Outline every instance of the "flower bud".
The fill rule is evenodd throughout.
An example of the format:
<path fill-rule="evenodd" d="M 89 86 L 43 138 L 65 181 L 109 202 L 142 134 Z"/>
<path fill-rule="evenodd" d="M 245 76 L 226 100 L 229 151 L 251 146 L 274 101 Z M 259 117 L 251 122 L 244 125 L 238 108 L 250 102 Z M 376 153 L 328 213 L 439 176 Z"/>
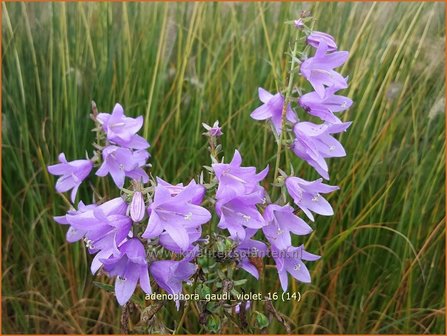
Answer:
<path fill-rule="evenodd" d="M 130 210 L 130 215 L 133 221 L 135 222 L 139 222 L 144 218 L 145 212 L 145 205 L 143 196 L 141 192 L 137 191 L 136 191 L 133 196 L 132 200 L 129 206 Z"/>

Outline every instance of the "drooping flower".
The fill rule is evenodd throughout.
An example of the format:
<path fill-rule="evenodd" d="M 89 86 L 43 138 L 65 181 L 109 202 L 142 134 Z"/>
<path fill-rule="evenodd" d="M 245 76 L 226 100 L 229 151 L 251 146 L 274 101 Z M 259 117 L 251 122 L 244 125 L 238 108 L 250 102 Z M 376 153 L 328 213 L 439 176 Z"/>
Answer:
<path fill-rule="evenodd" d="M 128 209 L 130 216 L 134 222 L 140 222 L 144 217 L 146 210 L 144 199 L 142 193 L 139 191 L 135 191 L 132 197 L 132 199 Z"/>
<path fill-rule="evenodd" d="M 99 176 L 105 176 L 110 174 L 114 182 L 119 188 L 123 187 L 126 176 L 145 183 L 148 182 L 149 178 L 147 174 L 142 167 L 146 164 L 146 160 L 149 158 L 149 154 L 146 150 L 132 151 L 130 149 L 111 145 L 109 145 L 103 149 L 102 153 L 104 161 L 95 174 Z"/>
<path fill-rule="evenodd" d="M 146 149 L 151 145 L 142 137 L 135 134 L 141 129 L 143 122 L 143 117 L 131 118 L 125 116 L 123 108 L 120 104 L 116 104 L 111 114 L 105 113 L 98 113 L 97 120 L 101 123 L 109 141 L 120 146 L 133 149 Z"/>
<path fill-rule="evenodd" d="M 322 120 L 331 123 L 341 123 L 340 119 L 333 114 L 336 112 L 341 112 L 347 110 L 352 104 L 352 100 L 346 97 L 333 94 L 339 89 L 333 86 L 325 89 L 324 95 L 323 97 L 319 96 L 316 92 L 312 92 L 305 94 L 299 98 L 299 105 L 310 114 L 318 117 Z"/>
<path fill-rule="evenodd" d="M 346 152 L 340 142 L 331 135 L 342 129 L 344 130 L 352 123 L 330 124 L 325 124 L 319 125 L 309 122 L 300 122 L 295 125 L 293 130 L 296 137 L 291 147 L 292 150 L 297 156 L 306 161 L 324 178 L 329 180 L 328 166 L 324 158 L 338 157 L 342 157 L 346 155 Z"/>
<path fill-rule="evenodd" d="M 209 211 L 202 207 L 192 203 L 192 201 L 198 194 L 197 190 L 203 188 L 193 182 L 186 187 L 178 194 L 173 197 L 167 188 L 160 184 L 155 189 L 154 199 L 149 208 L 150 213 L 148 225 L 142 236 L 144 238 L 153 238 L 157 237 L 165 230 L 168 235 L 172 238 L 183 251 L 187 251 L 191 244 L 189 235 L 186 228 L 195 228 L 208 222 L 211 218 Z"/>
<path fill-rule="evenodd" d="M 275 129 L 277 134 L 280 134 L 282 129 L 282 113 L 284 105 L 284 97 L 279 93 L 274 95 L 262 88 L 258 89 L 259 98 L 263 104 L 252 112 L 250 116 L 256 120 L 264 120 L 269 119 L 272 123 Z M 291 107 L 288 103 L 286 110 L 286 120 L 293 124 L 299 121 L 295 113 Z"/>
<path fill-rule="evenodd" d="M 307 59 L 301 64 L 301 73 L 310 83 L 320 97 L 323 97 L 325 92 L 324 87 L 335 86 L 339 88 L 347 88 L 347 80 L 341 75 L 335 71 L 333 69 L 342 65 L 346 61 L 349 54 L 347 51 L 339 51 L 331 53 L 327 53 L 328 49 L 328 46 L 325 41 L 321 41 L 314 56 Z"/>
<path fill-rule="evenodd" d="M 293 213 L 294 209 L 289 205 L 282 206 L 275 204 L 269 204 L 265 209 L 263 215 L 267 225 L 262 228 L 264 234 L 271 244 L 280 249 L 284 249 L 292 245 L 291 236 L 291 232 L 297 235 L 306 235 L 312 232 L 312 228 L 300 218 Z"/>
<path fill-rule="evenodd" d="M 148 265 L 146 261 L 146 253 L 143 244 L 136 238 L 131 238 L 119 247 L 119 254 L 110 257 L 106 259 L 100 259 L 104 266 L 104 270 L 111 276 L 116 276 L 115 285 L 115 294 L 120 305 L 124 305 L 128 302 L 135 290 L 138 282 L 145 293 L 150 294 L 151 290 L 150 282 L 149 278 Z"/>
<path fill-rule="evenodd" d="M 312 254 L 304 250 L 303 244 L 302 246 L 296 247 L 290 246 L 286 249 L 280 250 L 272 246 L 272 256 L 275 261 L 281 285 L 284 292 L 286 292 L 288 287 L 288 273 L 290 273 L 295 279 L 304 283 L 310 283 L 311 281 L 310 273 L 305 265 L 302 260 L 309 261 L 313 261 L 318 260 L 320 256 Z"/>
<path fill-rule="evenodd" d="M 71 196 L 71 201 L 74 202 L 76 197 L 77 192 L 80 185 L 83 181 L 90 173 L 93 167 L 93 164 L 91 160 L 76 160 L 68 162 L 66 158 L 64 153 L 61 153 L 58 158 L 60 163 L 59 164 L 51 165 L 47 167 L 49 173 L 57 176 L 61 176 L 56 183 L 56 190 L 61 193 L 68 191 L 72 189 Z"/>
<path fill-rule="evenodd" d="M 70 216 L 75 216 L 82 213 L 92 210 L 98 206 L 95 204 L 85 205 L 81 200 L 78 205 L 78 210 L 69 210 L 66 215 L 61 216 L 57 216 L 53 218 L 57 223 L 64 225 L 69 225 L 69 228 L 66 234 L 66 240 L 71 243 L 81 240 L 85 236 L 86 232 L 85 230 L 81 230 L 77 229 L 70 225 L 67 219 L 67 215 Z"/>
<path fill-rule="evenodd" d="M 264 170 L 257 174 L 256 173 L 256 167 L 241 167 L 242 159 L 238 150 L 236 149 L 232 160 L 229 164 L 221 163 L 217 163 L 212 165 L 214 172 L 219 184 L 216 194 L 216 199 L 226 199 L 229 197 L 240 195 L 249 194 L 260 190 L 259 182 L 264 179 L 268 172 L 268 165 Z"/>
<path fill-rule="evenodd" d="M 259 272 L 257 267 L 251 262 L 252 258 L 263 258 L 267 253 L 267 246 L 263 242 L 252 239 L 251 238 L 255 235 L 258 230 L 256 229 L 247 229 L 245 236 L 241 241 L 237 241 L 237 245 L 235 249 L 235 253 L 238 257 L 238 265 L 257 279 L 259 279 Z"/>
<path fill-rule="evenodd" d="M 228 230 L 232 239 L 235 240 L 244 240 L 246 236 L 246 228 L 254 229 L 258 229 L 264 226 L 265 222 L 262 216 L 257 209 L 257 204 L 261 203 L 262 196 L 257 193 L 252 193 L 252 194 L 237 196 L 236 197 L 219 200 L 216 204 L 216 212 L 220 219 L 218 226 L 219 228 Z"/>
<path fill-rule="evenodd" d="M 307 38 L 307 44 L 310 45 L 315 48 L 318 48 L 321 42 L 323 41 L 326 43 L 327 47 L 327 51 L 335 51 L 337 50 L 337 46 L 334 37 L 326 33 L 317 31 L 313 31 Z"/>
<path fill-rule="evenodd" d="M 320 193 L 328 193 L 339 189 L 339 186 L 332 186 L 322 183 L 322 178 L 312 181 L 307 181 L 298 177 L 290 176 L 285 179 L 285 185 L 289 194 L 293 199 L 296 205 L 307 215 L 310 220 L 315 221 L 311 211 L 321 215 L 328 216 L 333 215 L 333 210 L 329 202 L 320 195 Z"/>
<path fill-rule="evenodd" d="M 190 262 L 190 258 L 186 258 L 180 261 L 170 260 L 166 260 L 154 261 L 150 266 L 150 272 L 156 283 L 168 293 L 174 295 L 182 293 L 182 283 L 190 280 L 191 276 L 195 273 L 197 269 L 197 265 Z M 176 304 L 178 310 L 180 304 L 177 299 Z"/>

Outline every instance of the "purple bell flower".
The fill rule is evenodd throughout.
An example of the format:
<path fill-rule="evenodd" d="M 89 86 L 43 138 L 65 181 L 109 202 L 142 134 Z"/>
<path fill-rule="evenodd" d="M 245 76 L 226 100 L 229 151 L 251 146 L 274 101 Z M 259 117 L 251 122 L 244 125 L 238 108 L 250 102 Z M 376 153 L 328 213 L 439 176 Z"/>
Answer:
<path fill-rule="evenodd" d="M 75 216 L 92 210 L 98 206 L 95 204 L 85 205 L 81 200 L 78 205 L 78 210 L 69 210 L 66 215 L 61 216 L 57 216 L 53 218 L 57 223 L 64 225 L 69 225 L 69 228 L 66 234 L 66 240 L 71 243 L 81 240 L 85 235 L 88 231 L 77 229 L 70 225 L 67 219 L 67 216 Z"/>
<path fill-rule="evenodd" d="M 56 183 L 56 190 L 60 193 L 68 191 L 72 189 L 71 196 L 71 201 L 74 203 L 78 189 L 80 185 L 83 181 L 90 173 L 93 167 L 92 161 L 88 160 L 76 160 L 69 162 L 67 161 L 64 153 L 61 153 L 58 158 L 60 163 L 59 164 L 51 165 L 47 167 L 49 173 L 53 175 L 61 176 Z"/>
<path fill-rule="evenodd" d="M 189 184 L 197 186 L 194 188 L 189 188 L 190 192 L 194 192 L 195 193 L 193 197 L 191 199 L 191 203 L 193 204 L 200 205 L 203 201 L 206 189 L 201 185 L 197 184 L 194 180 L 191 180 Z M 157 184 L 164 186 L 170 193 L 173 197 L 177 195 L 183 191 L 186 187 L 181 183 L 174 185 L 171 184 L 158 177 L 156 177 Z"/>
<path fill-rule="evenodd" d="M 259 182 L 264 179 L 268 172 L 268 165 L 264 170 L 257 174 L 256 173 L 256 167 L 241 167 L 242 159 L 238 150 L 236 149 L 232 160 L 229 164 L 221 163 L 217 163 L 212 165 L 214 172 L 219 184 L 216 194 L 216 199 L 222 199 L 238 195 L 249 194 L 260 190 Z"/>
<path fill-rule="evenodd" d="M 164 186 L 159 184 L 155 189 L 154 201 L 149 208 L 150 213 L 148 225 L 142 236 L 144 238 L 150 239 L 158 237 L 165 230 L 168 235 L 172 238 L 183 251 L 188 250 L 191 244 L 190 237 L 187 230 L 189 228 L 195 228 L 206 223 L 211 219 L 211 215 L 209 211 L 202 207 L 192 203 L 193 198 L 198 194 L 197 190 L 203 187 L 194 183 L 189 184 L 184 190 L 175 196 L 172 196 L 169 190 Z"/>
<path fill-rule="evenodd" d="M 315 48 L 318 48 L 321 42 L 323 41 L 326 43 L 327 47 L 327 51 L 335 51 L 337 50 L 337 46 L 334 37 L 328 34 L 323 32 L 313 31 L 307 38 L 307 44 L 310 45 Z"/>
<path fill-rule="evenodd" d="M 119 254 L 106 259 L 101 259 L 101 261 L 104 265 L 104 270 L 111 276 L 116 276 L 115 285 L 115 294 L 119 304 L 123 305 L 128 302 L 135 290 L 138 282 L 145 293 L 150 294 L 151 290 L 150 282 L 149 278 L 148 265 L 146 261 L 146 253 L 143 244 L 136 238 L 131 238 L 119 247 Z"/>
<path fill-rule="evenodd" d="M 120 146 L 133 149 L 146 149 L 151 145 L 142 137 L 136 134 L 141 128 L 143 124 L 143 117 L 131 118 L 125 116 L 123 108 L 120 104 L 116 104 L 113 110 L 112 114 L 104 113 L 98 113 L 97 119 L 102 126 L 106 134 L 109 141 Z"/>
<path fill-rule="evenodd" d="M 284 97 L 279 93 L 274 95 L 262 88 L 258 89 L 259 98 L 263 104 L 252 112 L 250 116 L 256 120 L 264 120 L 269 119 L 272 123 L 275 129 L 277 134 L 280 134 L 282 129 L 282 112 L 284 104 Z M 286 120 L 293 124 L 299 121 L 295 113 L 291 107 L 289 103 L 286 110 Z"/>
<path fill-rule="evenodd" d="M 293 129 L 296 137 L 291 147 L 292 150 L 297 156 L 306 161 L 325 179 L 329 179 L 328 168 L 325 158 L 338 157 L 342 157 L 346 155 L 346 152 L 340 142 L 330 135 L 339 131 L 337 130 L 345 129 L 352 123 L 345 123 L 333 125 L 327 124 L 318 125 L 310 122 L 300 122 L 295 125 Z"/>
<path fill-rule="evenodd" d="M 328 47 L 325 41 L 321 41 L 314 57 L 310 57 L 301 64 L 301 73 L 310 83 L 320 97 L 324 97 L 325 92 L 324 87 L 334 86 L 340 88 L 347 88 L 347 80 L 333 69 L 340 66 L 345 63 L 349 54 L 347 51 L 339 51 L 327 54 Z"/>
<path fill-rule="evenodd" d="M 246 237 L 246 228 L 255 229 L 259 229 L 265 225 L 264 219 L 257 209 L 257 204 L 261 203 L 262 196 L 258 193 L 253 193 L 251 194 L 238 196 L 233 198 L 219 200 L 216 205 L 216 212 L 220 219 L 218 226 L 219 228 L 228 230 L 232 239 L 243 241 Z"/>
<path fill-rule="evenodd" d="M 312 254 L 304 250 L 303 245 L 296 247 L 290 246 L 286 249 L 280 250 L 272 246 L 272 256 L 275 261 L 282 288 L 285 293 L 288 288 L 288 272 L 297 280 L 304 283 L 310 283 L 311 281 L 310 273 L 305 265 L 301 260 L 310 261 L 315 261 L 321 258 L 320 256 Z"/>
<path fill-rule="evenodd" d="M 263 215 L 267 225 L 262 228 L 264 234 L 271 244 L 280 250 L 288 248 L 292 244 L 290 232 L 291 232 L 297 235 L 306 235 L 312 232 L 312 228 L 301 219 L 294 214 L 294 210 L 290 205 L 280 206 L 276 204 L 270 204 L 265 209 Z"/>
<path fill-rule="evenodd" d="M 189 261 L 194 257 L 191 255 L 180 261 L 168 260 L 153 261 L 150 266 L 150 272 L 156 283 L 168 293 L 174 295 L 182 293 L 182 283 L 190 281 L 190 279 L 197 270 L 197 266 Z M 176 302 L 177 311 L 179 308 L 180 304 L 178 300 Z"/>
<path fill-rule="evenodd" d="M 346 97 L 333 94 L 339 89 L 333 86 L 332 87 L 326 88 L 323 97 L 319 96 L 316 92 L 312 92 L 305 94 L 299 98 L 299 105 L 310 114 L 318 117 L 322 120 L 331 123 L 342 123 L 339 118 L 334 115 L 334 112 L 341 112 L 347 110 L 352 104 L 352 100 Z"/>
<path fill-rule="evenodd" d="M 103 149 L 102 153 L 104 161 L 96 173 L 97 176 L 105 176 L 110 174 L 117 187 L 121 188 L 123 187 L 126 176 L 144 183 L 148 182 L 149 178 L 147 174 L 142 167 L 146 164 L 146 160 L 149 158 L 149 154 L 146 150 L 134 151 L 134 152 L 129 149 L 111 145 L 109 145 Z"/>
<path fill-rule="evenodd" d="M 291 176 L 286 178 L 285 185 L 289 194 L 293 199 L 296 205 L 307 215 L 310 220 L 314 221 L 314 217 L 311 211 L 325 216 L 329 216 L 333 215 L 333 210 L 328 201 L 321 197 L 320 193 L 329 193 L 340 188 L 337 186 L 330 186 L 323 183 L 321 178 L 313 181 L 307 181 L 298 177 Z"/>

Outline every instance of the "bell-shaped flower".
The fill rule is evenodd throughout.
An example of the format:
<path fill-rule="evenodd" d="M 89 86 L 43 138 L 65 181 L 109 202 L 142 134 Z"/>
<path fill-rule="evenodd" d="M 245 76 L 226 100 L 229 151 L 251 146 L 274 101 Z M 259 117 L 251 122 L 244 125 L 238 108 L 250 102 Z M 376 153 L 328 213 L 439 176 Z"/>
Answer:
<path fill-rule="evenodd" d="M 310 83 L 320 97 L 324 97 L 324 87 L 335 86 L 341 88 L 347 88 L 347 80 L 341 75 L 332 69 L 340 66 L 346 62 L 349 53 L 346 51 L 339 51 L 331 53 L 327 53 L 328 49 L 328 46 L 325 41 L 321 41 L 317 49 L 315 56 L 309 58 L 302 63 L 300 69 L 301 73 Z"/>
<path fill-rule="evenodd" d="M 51 165 L 47 167 L 49 173 L 57 176 L 61 176 L 57 181 L 55 186 L 57 191 L 61 193 L 67 191 L 72 190 L 71 195 L 71 201 L 74 203 L 78 189 L 80 185 L 83 181 L 90 173 L 93 167 L 93 164 L 91 160 L 76 160 L 68 162 L 66 159 L 65 154 L 61 153 L 58 158 L 60 163 L 59 164 Z"/>
<path fill-rule="evenodd" d="M 126 214 L 127 205 L 120 196 L 82 213 L 70 214 L 65 215 L 66 220 L 74 229 L 85 232 L 84 239 L 88 248 L 90 253 L 95 253 L 101 250 L 112 248 L 119 245 L 124 240 L 128 237 L 132 225 L 132 221 Z"/>
<path fill-rule="evenodd" d="M 97 176 L 105 176 L 110 174 L 114 182 L 119 188 L 123 187 L 126 176 L 145 183 L 148 182 L 149 178 L 147 174 L 142 167 L 146 164 L 146 160 L 149 158 L 149 154 L 146 150 L 132 151 L 129 149 L 112 145 L 109 145 L 103 149 L 102 153 L 104 161 L 96 173 Z"/>
<path fill-rule="evenodd" d="M 102 126 L 106 134 L 109 141 L 117 145 L 128 148 L 137 149 L 146 149 L 151 145 L 143 138 L 136 134 L 141 128 L 143 124 L 143 117 L 131 118 L 125 116 L 123 108 L 120 104 L 116 104 L 111 114 L 105 113 L 98 113 L 97 119 Z"/>
<path fill-rule="evenodd" d="M 149 218 L 148 225 L 142 237 L 151 239 L 159 236 L 165 230 L 168 235 L 174 240 L 184 252 L 189 249 L 191 242 L 186 228 L 195 228 L 206 223 L 211 219 L 211 215 L 209 211 L 202 207 L 192 203 L 192 201 L 197 195 L 197 190 L 203 188 L 193 182 L 186 187 L 179 194 L 172 196 L 170 191 L 160 183 L 155 189 L 154 201 L 149 208 L 150 213 Z"/>
<path fill-rule="evenodd" d="M 255 235 L 258 230 L 256 229 L 246 229 L 245 231 L 246 233 L 244 239 L 239 242 L 236 247 L 234 251 L 238 258 L 238 265 L 257 279 L 259 279 L 259 273 L 258 269 L 255 264 L 252 263 L 252 260 L 257 259 L 262 259 L 267 253 L 267 246 L 263 242 L 252 239 L 251 238 Z"/>
<path fill-rule="evenodd" d="M 67 216 L 75 216 L 82 213 L 92 210 L 98 206 L 95 204 L 85 205 L 81 200 L 78 205 L 78 210 L 69 210 L 66 215 L 61 216 L 57 216 L 53 218 L 57 223 L 64 225 L 69 225 L 69 228 L 66 234 L 66 240 L 71 243 L 78 241 L 84 238 L 87 231 L 81 229 L 77 229 L 70 225 L 67 219 Z"/>
<path fill-rule="evenodd" d="M 180 261 L 170 260 L 165 260 L 155 261 L 151 263 L 150 268 L 150 272 L 156 283 L 168 293 L 174 295 L 179 295 L 182 291 L 182 286 L 183 282 L 188 282 L 197 269 L 196 265 L 190 262 L 190 258 L 186 258 Z M 178 300 L 176 300 L 177 309 L 179 309 L 180 304 Z"/>
<path fill-rule="evenodd" d="M 235 150 L 233 158 L 231 162 L 227 164 L 223 163 L 216 163 L 212 165 L 216 177 L 219 183 L 216 194 L 216 198 L 220 200 L 232 196 L 247 194 L 249 194 L 260 190 L 259 182 L 264 179 L 268 172 L 268 165 L 264 170 L 257 174 L 255 167 L 241 167 L 242 158 L 238 150 Z"/>
<path fill-rule="evenodd" d="M 286 249 L 280 250 L 273 246 L 272 247 L 272 256 L 275 261 L 281 285 L 284 292 L 286 292 L 288 288 L 288 273 L 297 280 L 304 283 L 310 283 L 311 279 L 309 271 L 303 262 L 303 260 L 308 261 L 315 261 L 321 258 L 320 256 L 312 254 L 304 250 L 303 244 L 302 246 L 296 247 L 290 246 Z"/>
<path fill-rule="evenodd" d="M 129 204 L 128 211 L 132 220 L 135 222 L 140 222 L 144 217 L 146 210 L 143 194 L 139 191 L 135 191 L 132 197 L 131 203 Z"/>
<path fill-rule="evenodd" d="M 162 232 L 159 237 L 159 242 L 161 246 L 162 246 L 166 249 L 175 253 L 180 254 L 185 252 L 179 245 L 177 241 L 173 239 L 166 231 Z M 191 244 L 197 242 L 201 237 L 202 233 L 202 229 L 201 225 L 196 227 L 187 227 L 186 230 L 188 237 L 190 246 L 188 247 L 187 251 L 191 251 L 195 246 Z"/>
<path fill-rule="evenodd" d="M 115 294 L 119 304 L 123 305 L 128 302 L 135 290 L 138 282 L 145 293 L 149 294 L 151 293 L 151 289 L 149 277 L 148 266 L 146 259 L 146 253 L 143 244 L 136 238 L 131 238 L 119 247 L 119 253 L 106 259 L 100 259 L 104 266 L 104 270 L 111 276 L 116 276 L 115 285 Z"/>
<path fill-rule="evenodd" d="M 269 204 L 264 211 L 263 216 L 267 225 L 262 228 L 264 234 L 271 244 L 272 245 L 279 249 L 284 249 L 292 245 L 291 237 L 291 233 L 298 235 L 306 235 L 312 232 L 312 228 L 300 218 L 294 214 L 294 209 L 289 205 L 282 206 L 275 204 Z"/>
<path fill-rule="evenodd" d="M 352 100 L 346 97 L 333 94 L 339 89 L 333 86 L 325 89 L 324 96 L 322 97 L 315 92 L 312 92 L 305 94 L 299 98 L 299 105 L 310 114 L 318 117 L 322 120 L 331 123 L 341 123 L 340 119 L 333 113 L 345 111 L 352 105 Z"/>
<path fill-rule="evenodd" d="M 292 151 L 299 157 L 307 162 L 316 169 L 319 174 L 326 179 L 329 179 L 328 168 L 325 158 L 338 157 L 342 157 L 346 155 L 346 152 L 340 142 L 330 135 L 340 129 L 349 127 L 350 123 L 335 124 L 341 126 L 338 126 L 327 124 L 318 125 L 310 122 L 300 122 L 295 125 L 293 130 L 296 137 L 291 147 Z"/>
<path fill-rule="evenodd" d="M 282 113 L 284 106 L 284 97 L 280 93 L 272 94 L 263 88 L 259 88 L 258 91 L 259 98 L 263 104 L 252 112 L 250 116 L 256 120 L 270 120 L 273 125 L 275 130 L 277 134 L 280 134 L 282 129 Z M 295 113 L 291 107 L 288 103 L 286 110 L 286 120 L 293 124 L 299 121 Z"/>
<path fill-rule="evenodd" d="M 254 229 L 258 229 L 264 226 L 265 222 L 262 216 L 258 211 L 257 206 L 261 201 L 263 197 L 258 191 L 251 194 L 238 196 L 220 200 L 216 204 L 216 212 L 220 219 L 218 226 L 219 228 L 228 230 L 232 239 L 243 241 L 246 236 L 246 228 Z"/>
<path fill-rule="evenodd" d="M 307 44 L 310 45 L 315 48 L 318 48 L 321 42 L 323 41 L 326 43 L 327 47 L 327 51 L 335 51 L 337 50 L 337 46 L 334 37 L 326 33 L 317 31 L 314 31 L 310 34 L 309 34 L 306 40 Z"/>
<path fill-rule="evenodd" d="M 285 185 L 289 194 L 293 199 L 295 204 L 307 215 L 310 220 L 315 221 L 312 212 L 322 215 L 327 216 L 333 215 L 333 210 L 329 202 L 320 195 L 321 193 L 325 194 L 339 189 L 339 186 L 332 186 L 322 183 L 322 178 L 312 181 L 307 181 L 298 177 L 291 176 L 286 178 Z"/>
<path fill-rule="evenodd" d="M 200 205 L 203 201 L 206 189 L 201 185 L 197 184 L 194 180 L 190 180 L 190 184 L 198 186 L 194 188 L 190 188 L 190 191 L 195 193 L 195 194 L 191 199 L 191 203 L 193 204 Z M 186 188 L 183 184 L 184 183 L 179 183 L 175 185 L 173 185 L 169 183 L 158 177 L 156 177 L 157 184 L 164 186 L 170 192 L 173 197 L 177 195 L 181 192 Z"/>

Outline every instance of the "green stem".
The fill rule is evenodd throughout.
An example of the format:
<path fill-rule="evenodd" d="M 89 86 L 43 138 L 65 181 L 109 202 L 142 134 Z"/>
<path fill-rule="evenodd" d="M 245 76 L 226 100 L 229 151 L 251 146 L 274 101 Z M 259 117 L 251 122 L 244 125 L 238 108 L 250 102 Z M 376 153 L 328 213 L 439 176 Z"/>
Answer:
<path fill-rule="evenodd" d="M 278 178 L 279 166 L 281 159 L 282 150 L 284 137 L 285 134 L 286 118 L 287 107 L 290 102 L 290 96 L 292 92 L 294 76 L 295 72 L 296 60 L 296 55 L 298 48 L 298 42 L 300 30 L 297 29 L 294 43 L 294 47 L 292 53 L 292 57 L 291 62 L 289 79 L 287 89 L 285 93 L 283 106 L 282 111 L 282 128 L 280 133 L 279 138 L 276 157 L 276 161 L 273 181 L 275 182 Z"/>

